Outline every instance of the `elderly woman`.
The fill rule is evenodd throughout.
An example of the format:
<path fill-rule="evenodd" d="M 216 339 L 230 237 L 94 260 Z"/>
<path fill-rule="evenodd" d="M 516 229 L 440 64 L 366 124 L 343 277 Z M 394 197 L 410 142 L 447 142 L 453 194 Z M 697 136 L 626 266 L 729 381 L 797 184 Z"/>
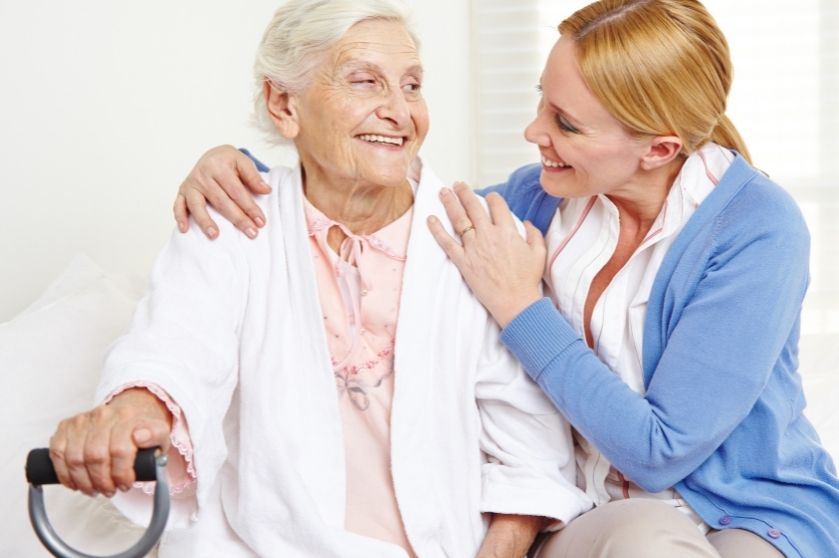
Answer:
<path fill-rule="evenodd" d="M 835 466 L 803 412 L 805 401 L 796 364 L 801 305 L 808 282 L 808 233 L 800 212 L 789 195 L 749 163 L 748 149 L 725 112 L 732 70 L 725 38 L 704 6 L 696 0 L 602 0 L 577 11 L 559 25 L 560 34 L 541 76 L 542 99 L 524 137 L 538 147 L 541 163 L 517 170 L 487 198 L 490 212 L 463 186 L 441 192 L 448 216 L 462 238 L 454 239 L 436 219 L 429 222 L 435 236 L 504 331 L 501 338 L 576 429 L 578 481 L 597 506 L 563 528 L 539 549 L 539 558 L 632 557 L 758 558 L 839 556 L 839 482 Z M 517 215 L 539 227 L 522 240 L 502 196 Z M 543 299 L 539 287 L 545 276 L 551 297 Z M 185 201 L 197 200 L 189 182 Z M 200 216 L 202 204 L 189 205 Z"/>
<path fill-rule="evenodd" d="M 196 229 L 172 239 L 155 265 L 150 292 L 141 304 L 128 333 L 116 343 L 108 357 L 98 396 L 108 403 L 61 422 L 50 443 L 51 454 L 61 483 L 88 493 L 119 494 L 118 504 L 127 515 L 140 518 L 150 503 L 142 490 L 129 490 L 134 480 L 130 465 L 137 448 L 159 445 L 170 449 L 177 493 L 174 527 L 161 542 L 160 556 L 442 557 L 493 556 L 521 557 L 550 519 L 566 523 L 590 506 L 590 500 L 574 486 L 572 442 L 568 425 L 499 342 L 499 330 L 426 229 L 425 218 L 444 209 L 437 195 L 441 184 L 416 157 L 428 129 L 417 43 L 399 6 L 387 0 L 293 0 L 277 11 L 264 36 L 257 56 L 258 111 L 268 125 L 297 147 L 299 168 L 274 168 L 265 178 L 275 193 L 258 201 L 271 226 L 253 243 L 229 232 L 212 244 Z"/>

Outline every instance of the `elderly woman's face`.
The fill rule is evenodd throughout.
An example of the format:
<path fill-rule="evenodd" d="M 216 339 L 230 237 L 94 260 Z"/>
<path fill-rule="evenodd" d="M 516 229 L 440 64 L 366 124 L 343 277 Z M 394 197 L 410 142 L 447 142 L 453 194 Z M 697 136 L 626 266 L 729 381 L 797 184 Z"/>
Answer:
<path fill-rule="evenodd" d="M 426 105 L 421 92 L 422 68 L 417 49 L 409 34 L 400 23 L 382 20 L 372 20 L 355 24 L 328 53 L 320 65 L 313 70 L 314 76 L 310 87 L 296 96 L 299 130 L 294 140 L 308 179 L 317 176 L 333 183 L 346 182 L 364 186 L 404 186 L 410 166 L 427 134 L 429 123 Z"/>

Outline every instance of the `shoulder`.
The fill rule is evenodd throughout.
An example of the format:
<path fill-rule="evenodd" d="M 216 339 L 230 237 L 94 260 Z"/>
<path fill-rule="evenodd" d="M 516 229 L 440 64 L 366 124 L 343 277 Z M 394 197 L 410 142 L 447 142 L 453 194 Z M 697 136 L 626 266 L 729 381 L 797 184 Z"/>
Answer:
<path fill-rule="evenodd" d="M 729 170 L 722 178 L 717 188 L 735 187 L 737 191 L 724 206 L 717 217 L 717 226 L 720 231 L 729 230 L 736 234 L 752 232 L 748 236 L 771 234 L 801 240 L 809 240 L 809 235 L 805 221 L 798 205 L 788 191 L 763 173 L 738 157 Z"/>
<path fill-rule="evenodd" d="M 801 211 L 792 196 L 779 185 L 738 157 L 711 193 L 704 200 L 682 230 L 670 250 L 674 254 L 670 259 L 671 265 L 684 264 L 697 258 L 704 259 L 707 270 L 717 270 L 723 267 L 745 265 L 745 269 L 765 273 L 783 272 L 791 277 L 806 279 L 810 248 L 810 235 Z"/>
<path fill-rule="evenodd" d="M 806 281 L 810 242 L 807 226 L 795 201 L 784 189 L 738 156 L 709 195 L 705 198 L 677 236 L 659 270 L 660 286 L 676 275 L 698 278 L 691 270 L 707 275 L 725 268 L 733 269 L 738 266 L 744 273 L 773 274 L 780 273 Z"/>
<path fill-rule="evenodd" d="M 299 169 L 295 168 L 278 165 L 260 173 L 262 177 L 272 188 L 275 192 L 277 186 L 280 186 L 290 181 L 295 180 L 298 175 L 299 177 Z"/>
<path fill-rule="evenodd" d="M 276 209 L 288 201 L 290 191 L 297 185 L 302 186 L 300 175 L 299 167 L 275 166 L 267 170 L 260 172 L 261 177 L 271 188 L 271 192 L 267 194 L 254 196 L 254 201 L 260 206 L 263 211 L 271 211 Z"/>

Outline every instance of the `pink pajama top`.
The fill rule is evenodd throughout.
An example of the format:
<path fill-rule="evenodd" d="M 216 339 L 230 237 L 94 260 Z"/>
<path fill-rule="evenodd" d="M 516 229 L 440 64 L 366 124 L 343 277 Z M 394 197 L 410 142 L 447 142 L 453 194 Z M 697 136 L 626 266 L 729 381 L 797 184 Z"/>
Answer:
<path fill-rule="evenodd" d="M 412 209 L 374 234 L 359 236 L 327 217 L 306 200 L 305 209 L 324 324 L 331 356 L 344 431 L 347 483 L 345 526 L 348 531 L 397 544 L 415 556 L 407 539 L 394 492 L 390 461 L 390 417 L 393 394 L 394 366 L 393 351 L 404 267 L 411 223 Z M 337 253 L 327 245 L 327 235 L 331 227 L 339 227 L 346 236 Z"/>
<path fill-rule="evenodd" d="M 325 331 L 333 367 L 345 441 L 347 485 L 345 527 L 350 532 L 400 545 L 413 558 L 415 554 L 408 541 L 394 492 L 390 458 L 390 417 L 393 394 L 394 367 L 393 350 L 404 268 L 413 210 L 408 211 L 389 225 L 370 235 L 355 235 L 342 225 L 330 219 L 305 199 L 304 206 Z M 173 417 L 169 472 L 173 495 L 191 495 L 197 474 L 193 466 L 193 449 L 187 427 L 177 404 L 158 386 L 139 383 L 125 386 L 120 391 L 133 387 L 145 387 L 165 402 Z M 347 237 L 336 252 L 327 245 L 327 234 L 332 227 L 339 227 Z M 152 483 L 138 483 L 136 487 L 149 493 L 154 489 Z"/>

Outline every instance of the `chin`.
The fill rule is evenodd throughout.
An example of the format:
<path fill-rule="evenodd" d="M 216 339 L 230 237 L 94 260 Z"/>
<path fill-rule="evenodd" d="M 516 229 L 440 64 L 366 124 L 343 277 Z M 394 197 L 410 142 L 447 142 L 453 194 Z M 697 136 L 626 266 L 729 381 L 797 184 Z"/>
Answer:
<path fill-rule="evenodd" d="M 546 173 L 543 171 L 540 176 L 540 184 L 543 190 L 548 194 L 554 197 L 563 198 L 577 198 L 588 197 L 594 194 L 594 192 L 586 190 L 584 186 L 571 179 L 573 177 L 567 176 L 557 176 L 553 174 Z"/>
<path fill-rule="evenodd" d="M 550 195 L 556 197 L 572 197 L 569 192 L 567 187 L 563 187 L 562 181 L 557 179 L 557 177 L 550 175 L 543 170 L 540 176 L 540 184 L 543 190 Z"/>
<path fill-rule="evenodd" d="M 369 173 L 366 180 L 370 183 L 378 185 L 382 187 L 400 187 L 404 185 L 408 175 L 408 168 L 401 168 L 397 171 L 384 173 Z"/>

